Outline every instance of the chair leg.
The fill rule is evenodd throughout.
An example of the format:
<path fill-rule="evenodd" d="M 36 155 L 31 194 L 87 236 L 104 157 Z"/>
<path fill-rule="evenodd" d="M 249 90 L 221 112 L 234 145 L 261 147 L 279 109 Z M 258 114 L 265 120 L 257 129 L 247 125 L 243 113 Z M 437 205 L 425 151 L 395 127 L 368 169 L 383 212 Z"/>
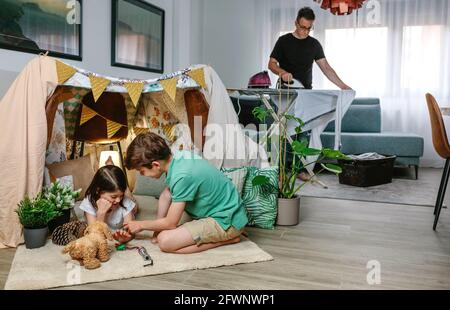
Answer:
<path fill-rule="evenodd" d="M 443 186 L 445 182 L 445 176 L 448 172 L 446 171 L 449 170 L 450 166 L 450 160 L 448 159 L 447 159 L 445 164 L 441 179 L 440 186 L 438 191 L 438 195 L 436 201 L 434 211 L 434 215 L 436 215 L 436 212 L 438 208 L 441 197 Z"/>
<path fill-rule="evenodd" d="M 417 165 L 415 165 L 415 174 L 416 180 L 418 180 L 419 166 Z"/>
<path fill-rule="evenodd" d="M 448 183 L 448 181 L 450 174 L 450 159 L 447 159 L 446 162 L 443 175 L 442 177 L 441 184 L 440 192 L 438 195 L 439 200 L 438 200 L 436 205 L 435 208 L 435 218 L 433 226 L 433 230 L 436 230 L 437 225 L 442 207 L 445 194 Z"/>

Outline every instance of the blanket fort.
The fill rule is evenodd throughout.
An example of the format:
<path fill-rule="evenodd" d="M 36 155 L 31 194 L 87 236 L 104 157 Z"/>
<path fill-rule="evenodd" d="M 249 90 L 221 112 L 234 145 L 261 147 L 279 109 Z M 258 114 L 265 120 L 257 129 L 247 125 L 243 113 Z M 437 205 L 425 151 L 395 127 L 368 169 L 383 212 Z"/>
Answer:
<path fill-rule="evenodd" d="M 15 211 L 19 202 L 26 196 L 33 197 L 41 192 L 47 151 L 57 107 L 62 102 L 75 102 L 80 120 L 76 126 L 86 126 L 91 122 L 101 122 L 105 128 L 108 138 L 112 140 L 125 128 L 130 136 L 146 130 L 159 130 L 169 137 L 171 131 L 167 129 L 167 125 L 179 127 L 179 135 L 184 141 L 179 145 L 186 149 L 197 150 L 217 168 L 267 165 L 267 156 L 263 148 L 244 135 L 225 87 L 216 72 L 210 66 L 196 65 L 184 70 L 165 75 L 158 79 L 144 80 L 121 79 L 103 76 L 74 67 L 48 56 L 38 56 L 27 65 L 13 83 L 0 102 L 0 174 L 0 247 L 15 247 L 23 242 L 22 229 Z M 83 100 L 90 96 L 89 101 L 94 103 L 102 101 L 102 95 L 120 93 L 126 102 L 127 121 L 122 123 L 90 108 Z M 150 104 L 163 106 L 171 115 L 167 114 L 166 131 L 158 120 L 150 124 L 147 119 L 148 109 Z M 69 139 L 71 127 L 66 124 Z"/>

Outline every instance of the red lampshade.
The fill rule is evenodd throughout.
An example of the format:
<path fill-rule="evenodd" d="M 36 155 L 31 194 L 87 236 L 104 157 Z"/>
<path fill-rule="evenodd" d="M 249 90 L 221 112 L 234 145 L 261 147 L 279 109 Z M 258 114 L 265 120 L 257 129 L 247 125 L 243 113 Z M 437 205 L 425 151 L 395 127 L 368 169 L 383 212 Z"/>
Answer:
<path fill-rule="evenodd" d="M 322 2 L 321 7 L 321 8 L 326 10 L 330 10 L 332 14 L 337 15 L 346 15 L 350 14 L 355 10 L 361 8 L 365 0 L 314 0 L 317 2 Z"/>

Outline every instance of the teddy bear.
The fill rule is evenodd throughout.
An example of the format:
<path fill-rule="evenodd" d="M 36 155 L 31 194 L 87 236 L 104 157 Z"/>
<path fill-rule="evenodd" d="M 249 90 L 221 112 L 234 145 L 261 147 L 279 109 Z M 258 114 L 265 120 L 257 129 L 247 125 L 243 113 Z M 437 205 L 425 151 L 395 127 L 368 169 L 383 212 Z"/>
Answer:
<path fill-rule="evenodd" d="M 79 261 L 81 266 L 83 266 L 87 269 L 95 269 L 101 266 L 101 262 L 105 262 L 109 260 L 108 240 L 112 241 L 113 237 L 108 227 L 104 222 L 97 221 L 87 226 L 84 232 L 84 236 L 76 240 L 72 241 L 63 248 L 62 254 L 69 253 L 72 259 Z"/>

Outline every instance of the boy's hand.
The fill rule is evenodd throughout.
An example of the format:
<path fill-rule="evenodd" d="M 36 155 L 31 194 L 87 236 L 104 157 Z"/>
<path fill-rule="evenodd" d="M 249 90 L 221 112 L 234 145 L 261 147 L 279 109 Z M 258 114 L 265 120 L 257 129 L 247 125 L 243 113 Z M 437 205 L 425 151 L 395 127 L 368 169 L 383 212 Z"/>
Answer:
<path fill-rule="evenodd" d="M 113 238 L 119 242 L 121 244 L 128 242 L 134 238 L 132 234 L 127 231 L 123 230 L 118 230 L 113 234 Z"/>
<path fill-rule="evenodd" d="M 123 229 L 128 231 L 131 234 L 135 234 L 141 232 L 143 229 L 140 221 L 129 221 L 128 223 L 124 225 Z"/>

